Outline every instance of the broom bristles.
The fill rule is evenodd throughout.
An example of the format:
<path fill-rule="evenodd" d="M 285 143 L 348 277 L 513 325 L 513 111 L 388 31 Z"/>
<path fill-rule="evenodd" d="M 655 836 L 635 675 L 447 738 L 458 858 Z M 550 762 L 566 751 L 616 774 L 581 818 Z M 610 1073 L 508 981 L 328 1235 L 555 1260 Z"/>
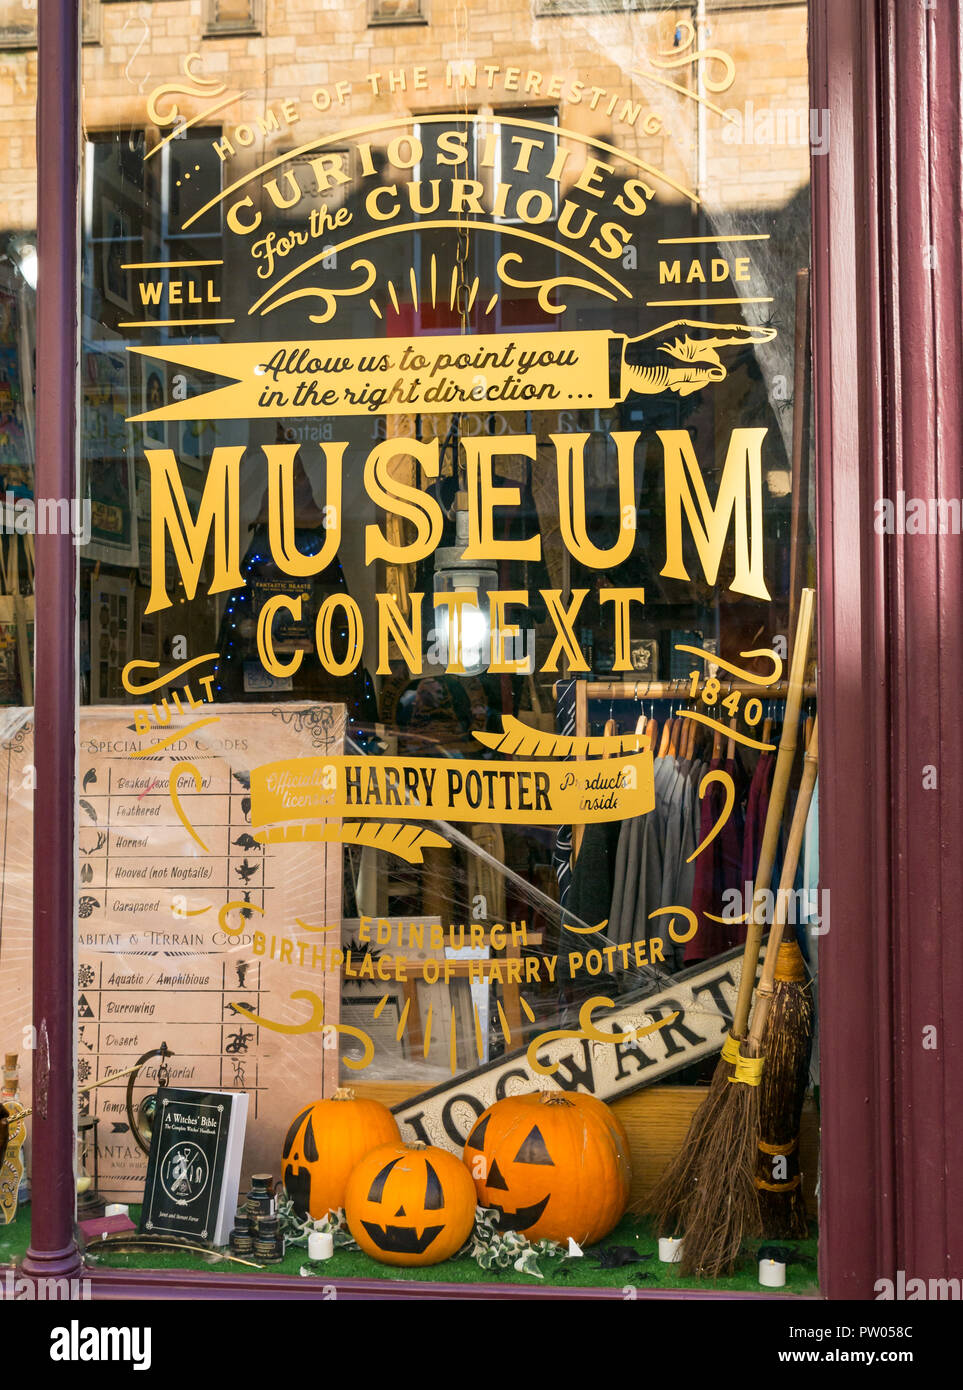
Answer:
<path fill-rule="evenodd" d="M 801 1183 L 790 1190 L 773 1193 L 761 1189 L 759 1193 L 759 1204 L 763 1236 L 768 1239 L 799 1240 L 808 1239 L 809 1225 Z"/>
<path fill-rule="evenodd" d="M 795 942 L 786 942 L 780 948 L 765 1044 L 765 1061 L 760 1098 L 760 1144 L 757 1169 L 757 1183 L 765 1237 L 805 1238 L 809 1229 L 802 1192 L 798 1148 L 801 1115 L 808 1083 L 815 1007 L 800 950 Z M 780 1156 L 786 1161 L 777 1165 Z"/>
<path fill-rule="evenodd" d="M 728 1084 L 711 1130 L 703 1144 L 692 1197 L 687 1207 L 680 1267 L 682 1274 L 713 1280 L 732 1273 L 745 1239 L 761 1235 L 761 1219 L 755 1178 L 759 1104 L 759 1086 L 733 1082 Z"/>
<path fill-rule="evenodd" d="M 693 1116 L 682 1146 L 665 1170 L 649 1197 L 639 1204 L 639 1208 L 654 1215 L 657 1234 L 676 1236 L 682 1231 L 686 1222 L 686 1211 L 695 1191 L 697 1169 L 701 1161 L 703 1136 L 715 1121 L 716 1113 L 727 1092 L 733 1067 L 726 1054 L 734 1046 L 730 1035 L 718 1060 L 706 1094 Z"/>

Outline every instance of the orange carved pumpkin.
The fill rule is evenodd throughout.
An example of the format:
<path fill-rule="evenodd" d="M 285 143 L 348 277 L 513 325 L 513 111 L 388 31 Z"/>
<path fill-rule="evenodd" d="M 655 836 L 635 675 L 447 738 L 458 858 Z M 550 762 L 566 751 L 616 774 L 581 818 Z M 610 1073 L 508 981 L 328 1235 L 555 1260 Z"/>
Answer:
<path fill-rule="evenodd" d="M 628 1140 L 622 1125 L 604 1103 L 587 1094 L 552 1092 L 537 1092 L 507 1097 L 488 1108 L 479 1118 L 466 1141 L 463 1157 L 474 1179 L 479 1205 L 497 1210 L 499 1229 L 521 1231 L 530 1241 L 545 1238 L 563 1242 L 571 1237 L 581 1244 L 597 1242 L 615 1226 L 625 1211 L 631 1177 Z"/>
<path fill-rule="evenodd" d="M 357 1161 L 371 1150 L 390 1141 L 401 1139 L 397 1122 L 385 1106 L 375 1100 L 356 1097 L 350 1089 L 340 1087 L 332 1098 L 318 1101 L 297 1114 L 287 1133 L 282 1150 L 282 1176 L 286 1192 L 301 1215 L 308 1214 L 315 1219 L 343 1207 L 348 1178 Z"/>
<path fill-rule="evenodd" d="M 345 1213 L 350 1232 L 363 1251 L 380 1262 L 400 1266 L 424 1266 L 438 1263 L 454 1255 L 467 1240 L 474 1224 L 475 1190 L 469 1173 L 456 1156 L 439 1148 L 391 1143 L 368 1153 L 355 1167 L 346 1186 Z"/>

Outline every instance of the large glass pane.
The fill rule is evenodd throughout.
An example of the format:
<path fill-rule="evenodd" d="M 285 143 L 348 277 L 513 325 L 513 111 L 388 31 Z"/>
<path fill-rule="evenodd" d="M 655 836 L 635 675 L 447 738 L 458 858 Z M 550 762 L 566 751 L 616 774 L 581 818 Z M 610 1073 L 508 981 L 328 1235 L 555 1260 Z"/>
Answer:
<path fill-rule="evenodd" d="M 312 1223 L 346 1207 L 328 1280 L 424 1267 L 427 1277 L 535 1278 L 504 1256 L 507 1235 L 551 1248 L 517 1250 L 558 1283 L 566 1242 L 699 1240 L 688 1213 L 652 1218 L 653 1193 L 717 1067 L 726 1034 L 750 1031 L 739 980 L 753 977 L 780 883 L 791 891 L 771 1018 L 755 1013 L 757 1049 L 794 1048 L 793 1091 L 769 1099 L 755 1173 L 767 1232 L 814 1253 L 815 1134 L 808 1061 L 819 920 L 814 825 L 802 757 L 816 709 L 806 595 L 813 585 L 807 366 L 808 168 L 829 132 L 809 111 L 804 3 L 393 5 L 354 0 L 335 10 L 291 4 L 150 6 L 138 20 L 103 6 L 103 43 L 86 48 L 82 452 L 92 528 L 83 552 L 78 1055 L 99 1195 L 129 1205 L 144 1234 L 183 1237 L 298 1274 Z M 744 1241 L 681 1276 L 757 1288 L 759 1228 L 749 1219 Z M 445 1150 L 368 1157 L 387 1138 Z M 632 1282 L 584 1262 L 578 1279 Z M 594 1170 L 573 1157 L 589 1141 L 600 1156 Z M 677 1268 L 653 1261 L 657 1282 L 675 1283 Z M 811 1265 L 797 1263 L 789 1283 L 808 1288 Z M 103 1258 L 151 1262 L 144 1248 Z"/>

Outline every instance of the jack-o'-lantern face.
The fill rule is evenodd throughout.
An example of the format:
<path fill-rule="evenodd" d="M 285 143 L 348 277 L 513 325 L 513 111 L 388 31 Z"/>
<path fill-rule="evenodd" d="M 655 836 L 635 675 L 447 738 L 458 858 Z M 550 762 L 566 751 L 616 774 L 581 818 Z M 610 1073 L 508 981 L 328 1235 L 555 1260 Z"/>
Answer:
<path fill-rule="evenodd" d="M 542 1216 L 551 1198 L 550 1180 L 542 1173 L 522 1174 L 517 1171 L 520 1167 L 530 1166 L 536 1169 L 555 1166 L 540 1129 L 533 1123 L 531 1128 L 523 1138 L 513 1159 L 511 1168 L 512 1184 L 511 1189 L 494 1156 L 489 1162 L 480 1165 L 480 1171 L 487 1170 L 485 1185 L 490 1198 L 486 1204 L 498 1212 L 498 1228 L 504 1231 L 524 1231 L 534 1226 Z M 478 1150 L 483 1148 L 487 1127 L 491 1118 L 490 1112 L 479 1121 L 469 1138 L 468 1143 Z M 545 1188 L 544 1194 L 523 1205 L 515 1205 L 513 1210 L 507 1209 L 505 1203 L 509 1201 L 518 1202 L 540 1188 Z M 500 1201 L 495 1199 L 501 1193 Z"/>
<path fill-rule="evenodd" d="M 464 1159 L 474 1179 L 479 1204 L 497 1212 L 499 1229 L 524 1233 L 530 1239 L 593 1241 L 608 1233 L 624 1212 L 629 1185 L 628 1141 L 619 1123 L 602 1103 L 589 1096 L 539 1092 L 505 1098 L 483 1112 L 465 1144 Z"/>
<path fill-rule="evenodd" d="M 420 1218 L 427 1220 L 432 1212 L 436 1217 L 444 1208 L 444 1197 L 437 1173 L 430 1161 L 425 1161 L 426 1184 L 423 1198 L 419 1202 L 408 1201 L 413 1211 L 409 1214 L 402 1200 L 395 1213 L 393 1220 L 383 1222 L 363 1220 L 362 1224 L 379 1250 L 408 1255 L 422 1255 L 444 1229 L 444 1221 L 422 1225 Z M 385 1188 L 392 1172 L 402 1160 L 401 1156 L 390 1159 L 375 1176 L 368 1190 L 367 1199 L 371 1204 L 384 1206 Z M 417 1219 L 421 1228 L 411 1223 Z"/>
<path fill-rule="evenodd" d="M 282 1172 L 285 1189 L 299 1215 L 309 1212 L 313 1166 L 318 1163 L 319 1155 L 311 1111 L 310 1106 L 295 1118 L 288 1130 L 282 1152 Z"/>
<path fill-rule="evenodd" d="M 297 1211 L 317 1219 L 344 1206 L 347 1181 L 356 1162 L 372 1149 L 400 1137 L 397 1123 L 386 1107 L 374 1100 L 356 1097 L 350 1089 L 340 1088 L 333 1097 L 316 1102 L 296 1116 L 288 1130 L 282 1150 L 282 1176 L 285 1188 Z"/>
<path fill-rule="evenodd" d="M 474 1222 L 475 1190 L 464 1167 L 453 1154 L 434 1148 L 410 1148 L 401 1144 L 389 1144 L 370 1152 L 353 1170 L 346 1189 L 345 1214 L 352 1234 L 364 1252 L 381 1262 L 399 1265 L 429 1265 L 451 1257 L 465 1242 Z"/>

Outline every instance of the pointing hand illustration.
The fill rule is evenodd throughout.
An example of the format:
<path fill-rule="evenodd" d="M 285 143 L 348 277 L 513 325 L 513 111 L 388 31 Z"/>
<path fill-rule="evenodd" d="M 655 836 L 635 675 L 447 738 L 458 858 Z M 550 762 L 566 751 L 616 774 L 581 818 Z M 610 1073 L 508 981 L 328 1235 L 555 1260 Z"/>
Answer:
<path fill-rule="evenodd" d="M 771 341 L 776 335 L 775 328 L 738 324 L 725 324 L 677 319 L 626 343 L 622 365 L 622 392 L 651 395 L 671 391 L 681 395 L 688 395 L 725 379 L 728 369 L 720 359 L 717 349 L 729 347 L 739 348 Z"/>

